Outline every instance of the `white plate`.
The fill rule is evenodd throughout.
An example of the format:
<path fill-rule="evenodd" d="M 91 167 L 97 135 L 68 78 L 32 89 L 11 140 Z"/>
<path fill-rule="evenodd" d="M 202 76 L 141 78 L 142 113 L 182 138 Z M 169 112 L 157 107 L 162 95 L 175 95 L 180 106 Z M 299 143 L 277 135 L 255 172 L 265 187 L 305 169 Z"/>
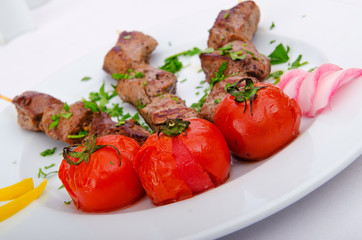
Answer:
<path fill-rule="evenodd" d="M 129 208 L 106 214 L 86 214 L 75 210 L 74 205 L 65 205 L 64 201 L 71 200 L 64 190 L 57 190 L 61 184 L 56 176 L 50 177 L 47 188 L 40 198 L 18 214 L 1 223 L 0 234 L 3 239 L 12 239 L 32 237 L 59 239 L 70 238 L 93 239 L 109 238 L 118 239 L 136 239 L 215 238 L 242 228 L 262 219 L 287 206 L 309 193 L 343 169 L 361 154 L 362 150 L 362 103 L 361 99 L 362 81 L 356 81 L 340 89 L 334 97 L 330 107 L 314 121 L 303 119 L 302 131 L 299 137 L 285 149 L 267 160 L 255 163 L 233 162 L 229 181 L 226 184 L 190 199 L 161 207 L 154 207 L 146 197 Z M 357 48 L 357 39 L 361 39 L 362 34 L 349 25 L 346 14 L 356 22 L 361 22 L 360 10 L 334 2 L 329 2 L 328 11 L 320 12 L 327 2 L 320 1 L 307 4 L 298 2 L 267 1 L 258 3 L 262 12 L 262 18 L 259 29 L 254 41 L 260 52 L 268 55 L 279 42 L 291 47 L 291 60 L 295 60 L 298 54 L 303 54 L 303 60 L 308 61 L 307 69 L 329 61 L 339 64 L 343 67 L 361 66 L 361 49 Z M 16 111 L 10 106 L 0 115 L 0 126 L 2 130 L 0 141 L 0 150 L 2 154 L 0 165 L 0 176 L 2 183 L 8 183 L 10 179 L 19 180 L 30 176 L 38 183 L 42 180 L 37 178 L 38 169 L 53 163 L 60 164 L 61 158 L 58 154 L 44 158 L 39 155 L 40 151 L 57 146 L 57 154 L 64 145 L 48 139 L 44 134 L 31 132 L 20 129 L 16 123 Z M 50 77 L 36 89 L 50 94 L 70 103 L 88 96 L 89 91 L 97 91 L 103 82 L 109 85 L 112 81 L 101 69 L 104 55 L 112 45 L 109 45 L 92 53 Z M 206 11 L 194 16 L 180 19 L 147 31 L 159 41 L 159 46 L 153 55 L 152 65 L 160 66 L 164 58 L 178 52 L 197 46 L 202 49 L 206 47 L 207 30 L 212 24 L 215 17 Z M 202 73 L 196 73 L 200 67 L 197 58 L 186 59 L 190 64 L 179 77 L 179 81 L 186 77 L 187 81 L 178 85 L 178 95 L 185 99 L 188 105 L 197 100 L 196 88 L 204 77 Z M 168 30 L 171 26 L 188 26 L 171 33 Z M 90 81 L 84 82 L 79 81 L 85 76 L 93 77 Z M 270 31 L 269 27 L 274 20 L 276 27 Z M 135 113 L 135 109 L 125 106 L 131 113 Z M 199 19 L 198 24 L 193 24 L 194 19 Z M 334 18 L 337 13 L 341 14 L 338 19 Z M 272 40 L 276 40 L 275 44 L 268 44 Z M 279 66 L 275 70 L 287 67 Z"/>

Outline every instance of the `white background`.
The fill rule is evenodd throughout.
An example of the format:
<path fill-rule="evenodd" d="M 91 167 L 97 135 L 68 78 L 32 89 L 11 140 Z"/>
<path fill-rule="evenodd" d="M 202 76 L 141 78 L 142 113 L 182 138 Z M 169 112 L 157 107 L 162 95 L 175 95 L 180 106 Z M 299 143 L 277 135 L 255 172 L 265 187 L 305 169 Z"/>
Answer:
<path fill-rule="evenodd" d="M 175 18 L 186 17 L 190 14 L 200 11 L 208 11 L 208 9 L 226 9 L 236 4 L 236 1 L 190 1 L 143 0 L 123 1 L 51 0 L 41 6 L 31 9 L 31 14 L 37 27 L 32 31 L 21 35 L 5 44 L 0 44 L 0 75 L 1 87 L 0 93 L 11 98 L 24 91 L 31 89 L 51 75 L 85 55 L 106 44 L 115 42 L 117 37 L 116 30 L 139 30 L 147 33 L 147 28 L 162 24 Z M 362 157 L 359 157 L 356 161 L 334 178 L 310 194 L 283 210 L 257 223 L 222 238 L 224 239 L 253 239 L 257 240 L 294 239 L 362 239 Z M 362 1 L 350 0 L 344 2 L 357 8 L 362 13 Z M 0 105 L 0 111 L 12 104 L 1 100 Z M 210 11 L 210 27 L 218 11 Z M 360 31 L 360 23 L 353 22 L 356 26 L 356 31 Z M 173 26 L 169 34 L 176 30 L 181 26 Z M 361 61 L 354 67 L 361 67 Z M 193 37 L 185 34 L 185 39 Z M 192 26 L 182 26 L 183 29 Z M 361 39 L 355 41 L 361 42 Z"/>

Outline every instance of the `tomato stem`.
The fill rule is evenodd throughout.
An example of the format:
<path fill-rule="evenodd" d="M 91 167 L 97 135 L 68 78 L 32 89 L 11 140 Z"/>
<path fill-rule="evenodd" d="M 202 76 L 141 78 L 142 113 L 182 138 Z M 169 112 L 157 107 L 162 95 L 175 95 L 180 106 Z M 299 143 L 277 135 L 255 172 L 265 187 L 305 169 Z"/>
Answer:
<path fill-rule="evenodd" d="M 186 132 L 186 130 L 190 124 L 190 122 L 185 120 L 179 119 L 181 118 L 177 118 L 175 119 L 168 119 L 163 123 L 159 125 L 158 137 L 161 132 L 162 132 L 168 136 L 177 136 L 183 132 Z"/>
<path fill-rule="evenodd" d="M 77 165 L 84 161 L 87 163 L 89 162 L 89 158 L 91 154 L 104 147 L 107 146 L 114 148 L 117 152 L 120 159 L 121 159 L 121 155 L 120 152 L 115 146 L 111 145 L 96 145 L 97 134 L 93 134 L 95 135 L 89 137 L 84 140 L 83 144 L 77 144 L 68 146 L 63 148 L 63 155 L 64 159 L 68 164 L 73 165 Z M 78 147 L 81 146 L 83 150 L 75 152 L 74 149 Z M 79 159 L 76 161 L 72 161 L 68 156 Z M 120 164 L 121 166 L 121 162 L 120 160 Z"/>
<path fill-rule="evenodd" d="M 253 108 L 253 102 L 257 97 L 257 91 L 263 88 L 267 87 L 268 86 L 255 87 L 254 84 L 253 80 L 250 78 L 242 78 L 237 82 L 231 85 L 227 86 L 226 86 L 225 90 L 231 95 L 235 97 L 235 101 L 239 103 L 244 102 L 245 102 L 244 111 L 243 111 L 245 114 L 247 105 L 247 100 L 249 100 L 250 106 L 251 115 L 253 115 L 253 111 L 252 106 Z M 245 81 L 245 86 L 241 88 L 237 86 L 243 81 Z"/>

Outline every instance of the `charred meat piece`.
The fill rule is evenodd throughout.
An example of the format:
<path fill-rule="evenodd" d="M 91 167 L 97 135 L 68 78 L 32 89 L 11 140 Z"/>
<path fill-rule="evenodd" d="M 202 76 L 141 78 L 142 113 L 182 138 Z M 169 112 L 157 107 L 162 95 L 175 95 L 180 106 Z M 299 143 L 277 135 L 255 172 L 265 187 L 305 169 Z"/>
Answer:
<path fill-rule="evenodd" d="M 137 65 L 149 63 L 150 53 L 154 50 L 157 45 L 157 41 L 153 38 L 140 32 L 134 31 L 130 32 L 124 31 L 120 35 L 118 40 L 115 46 L 109 51 L 105 57 L 104 62 L 103 69 L 107 72 L 111 74 L 116 73 L 126 73 L 128 69 L 134 69 Z"/>
<path fill-rule="evenodd" d="M 120 124 L 112 120 L 108 114 L 104 112 L 100 112 L 95 114 L 91 122 L 88 127 L 89 135 L 97 134 L 98 136 L 111 135 L 121 135 L 129 137 L 134 139 L 142 145 L 150 134 L 149 132 L 139 125 L 134 120 L 124 121 L 124 124 Z"/>
<path fill-rule="evenodd" d="M 203 70 L 206 75 L 206 81 L 210 82 L 213 77 L 215 77 L 215 73 L 218 72 L 221 64 L 226 61 L 227 63 L 227 67 L 223 74 L 226 76 L 242 73 L 247 76 L 256 78 L 261 81 L 266 79 L 270 72 L 270 63 L 267 57 L 261 55 L 250 41 L 243 41 L 237 40 L 233 41 L 219 49 L 227 49 L 222 51 L 217 50 L 212 53 L 206 53 L 200 54 L 201 64 Z M 232 59 L 233 56 L 235 60 Z"/>
<path fill-rule="evenodd" d="M 18 113 L 18 125 L 23 128 L 27 130 L 36 131 L 42 131 L 39 127 L 43 114 L 45 108 L 53 104 L 64 104 L 59 100 L 46 94 L 41 93 L 34 91 L 27 91 L 20 95 L 15 97 L 12 102 L 15 106 Z"/>
<path fill-rule="evenodd" d="M 200 117 L 210 121 L 211 122 L 215 121 L 214 120 L 214 116 L 218 103 L 224 99 L 227 95 L 228 94 L 225 90 L 225 86 L 228 84 L 232 84 L 237 82 L 241 79 L 245 77 L 244 75 L 240 74 L 238 75 L 232 76 L 227 78 L 222 81 L 219 82 L 214 85 L 211 91 L 205 100 L 205 101 L 201 108 L 200 113 Z M 245 82 L 241 82 L 238 86 L 241 87 L 245 86 Z M 250 78 L 255 82 L 257 82 L 258 81 L 254 78 Z"/>
<path fill-rule="evenodd" d="M 164 123 L 168 119 L 174 119 L 179 118 L 184 119 L 198 117 L 198 113 L 195 109 L 187 107 L 183 100 L 175 95 L 171 94 L 164 94 L 153 98 L 150 104 L 139 110 L 146 123 L 151 127 L 154 132 L 158 131 L 158 125 Z"/>
<path fill-rule="evenodd" d="M 123 79 L 119 80 L 116 89 L 117 93 L 122 100 L 129 103 L 138 108 L 139 108 L 150 103 L 154 97 L 158 96 L 165 93 L 176 93 L 176 87 L 177 79 L 175 75 L 169 72 L 153 67 L 149 65 L 140 65 L 134 68 L 134 72 L 142 72 L 143 76 L 142 78 Z"/>
<path fill-rule="evenodd" d="M 251 40 L 255 32 L 256 32 L 260 17 L 260 11 L 258 6 L 252 1 L 243 1 L 234 7 L 228 10 L 224 10 L 220 12 L 210 32 L 208 43 L 208 47 L 218 48 L 233 40 Z"/>
<path fill-rule="evenodd" d="M 80 138 L 69 138 L 68 135 L 78 135 L 80 131 L 84 131 L 87 127 L 91 121 L 93 117 L 93 112 L 85 107 L 83 102 L 76 102 L 70 106 L 68 111 L 64 111 L 64 104 L 53 104 L 44 110 L 43 118 L 40 124 L 40 127 L 47 135 L 55 140 L 60 140 L 69 144 L 79 143 L 84 139 Z M 59 123 L 54 127 L 50 127 L 53 122 L 53 116 L 57 116 L 59 119 Z"/>

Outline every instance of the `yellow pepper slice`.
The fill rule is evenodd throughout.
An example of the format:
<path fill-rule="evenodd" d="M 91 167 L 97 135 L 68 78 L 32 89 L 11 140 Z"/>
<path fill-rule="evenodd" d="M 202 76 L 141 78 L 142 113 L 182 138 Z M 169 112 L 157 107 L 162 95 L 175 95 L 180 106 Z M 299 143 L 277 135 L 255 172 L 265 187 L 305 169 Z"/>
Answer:
<path fill-rule="evenodd" d="M 0 222 L 10 217 L 19 211 L 24 208 L 34 200 L 40 196 L 44 189 L 47 184 L 47 180 L 46 179 L 41 183 L 40 183 L 38 187 L 26 193 L 12 201 L 0 207 Z"/>
<path fill-rule="evenodd" d="M 34 189 L 34 185 L 33 180 L 32 178 L 27 178 L 23 180 L 10 186 L 3 188 L 0 189 L 0 201 L 6 201 L 14 199 L 28 192 L 33 189 Z"/>

